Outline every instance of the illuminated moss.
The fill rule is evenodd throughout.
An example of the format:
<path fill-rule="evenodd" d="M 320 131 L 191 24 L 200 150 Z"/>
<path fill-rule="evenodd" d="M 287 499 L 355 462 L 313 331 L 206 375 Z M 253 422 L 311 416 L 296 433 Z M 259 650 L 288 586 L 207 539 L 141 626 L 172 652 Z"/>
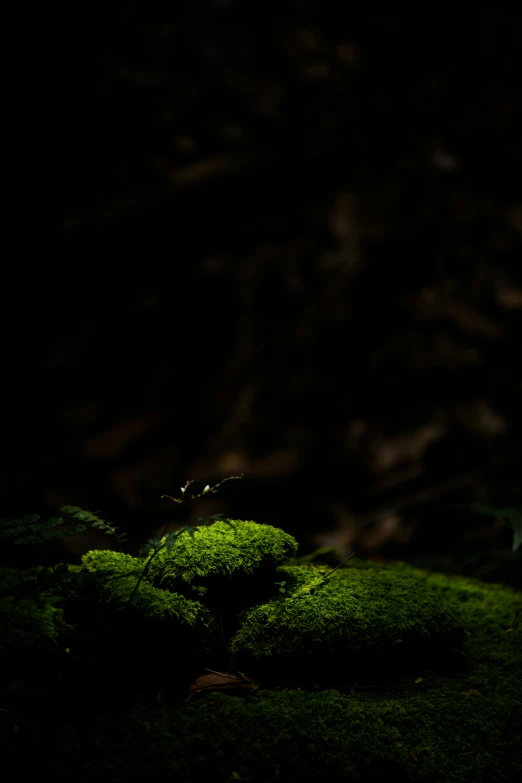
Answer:
<path fill-rule="evenodd" d="M 455 642 L 463 636 L 461 617 L 455 606 L 437 596 L 409 575 L 376 570 L 338 570 L 324 582 L 321 573 L 298 566 L 285 566 L 278 569 L 278 575 L 286 580 L 288 589 L 284 596 L 277 593 L 267 603 L 256 606 L 243 615 L 241 627 L 231 641 L 230 650 L 241 660 L 252 660 L 308 658 L 315 655 L 350 656 L 396 655 L 397 651 L 418 650 L 418 645 L 440 637 Z"/>
<path fill-rule="evenodd" d="M 263 525 L 250 521 L 230 520 L 231 524 L 220 521 L 208 527 L 199 527 L 193 536 L 184 533 L 179 536 L 171 550 L 162 549 L 151 563 L 150 578 L 154 585 L 176 590 L 186 583 L 197 581 L 201 583 L 210 582 L 239 575 L 251 575 L 258 571 L 274 568 L 297 552 L 298 544 L 294 538 L 280 529 L 267 525 Z"/>
<path fill-rule="evenodd" d="M 200 627 L 206 629 L 214 628 L 215 622 L 209 610 L 199 601 L 187 598 L 179 594 L 155 587 L 145 578 L 141 582 L 132 600 L 132 609 L 138 612 L 144 618 L 162 623 L 172 623 Z M 127 606 L 138 580 L 144 569 L 146 560 L 121 553 L 105 550 L 92 550 L 81 558 L 84 569 L 94 573 L 100 571 L 114 571 L 114 575 L 105 576 L 100 580 L 103 599 L 122 608 Z"/>

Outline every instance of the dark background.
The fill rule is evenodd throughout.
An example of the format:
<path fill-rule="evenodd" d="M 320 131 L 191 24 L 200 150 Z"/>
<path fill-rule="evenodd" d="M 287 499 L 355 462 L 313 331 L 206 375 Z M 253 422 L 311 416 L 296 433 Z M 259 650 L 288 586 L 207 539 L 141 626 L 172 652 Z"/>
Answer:
<path fill-rule="evenodd" d="M 512 530 L 506 520 L 483 517 L 452 505 L 485 502 L 505 506 L 521 504 L 522 402 L 521 324 L 522 312 L 522 10 L 479 3 L 460 17 L 421 7 L 401 12 L 326 2 L 188 2 L 175 4 L 168 23 L 147 23 L 146 5 L 114 3 L 102 18 L 82 16 L 6 21 L 2 38 L 7 60 L 4 84 L 4 246 L 2 270 L 2 457 L 0 517 L 55 514 L 64 503 L 96 510 L 129 531 L 131 552 L 170 518 L 178 524 L 217 512 L 283 527 L 302 543 L 302 552 L 324 543 L 366 557 L 404 559 L 520 585 L 521 557 L 511 552 Z M 1 560 L 22 564 L 71 559 L 111 541 L 94 531 L 45 549 L 2 545 Z M 227 482 L 214 495 L 176 515 L 161 493 L 177 494 L 187 479 L 210 484 L 241 472 L 244 480 Z"/>

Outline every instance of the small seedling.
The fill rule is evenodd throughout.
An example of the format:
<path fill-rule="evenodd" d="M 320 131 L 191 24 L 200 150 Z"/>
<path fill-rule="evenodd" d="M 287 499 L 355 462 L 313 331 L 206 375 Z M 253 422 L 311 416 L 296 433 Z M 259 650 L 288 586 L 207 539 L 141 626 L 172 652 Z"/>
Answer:
<path fill-rule="evenodd" d="M 153 542 L 152 551 L 136 584 L 128 600 L 128 604 L 132 601 L 143 579 L 146 575 L 153 559 L 163 548 L 172 548 L 177 538 L 186 530 L 193 537 L 198 528 L 193 526 L 182 526 L 179 531 L 173 532 L 167 535 L 167 528 L 170 523 L 168 521 L 164 526 L 159 539 L 152 539 Z M 202 492 L 191 496 L 191 499 L 195 500 L 210 492 L 215 493 L 218 487 L 227 480 L 244 478 L 242 473 L 241 476 L 234 476 L 228 477 L 212 487 L 206 485 Z M 190 480 L 181 489 L 182 497 L 178 498 L 165 494 L 161 495 L 161 498 L 168 498 L 178 504 L 182 504 L 185 499 L 185 493 L 187 489 L 194 481 Z M 202 525 L 207 525 L 211 524 L 223 515 L 212 515 L 211 517 L 203 518 L 198 518 Z M 222 520 L 226 522 L 233 527 L 232 523 L 228 520 Z"/>

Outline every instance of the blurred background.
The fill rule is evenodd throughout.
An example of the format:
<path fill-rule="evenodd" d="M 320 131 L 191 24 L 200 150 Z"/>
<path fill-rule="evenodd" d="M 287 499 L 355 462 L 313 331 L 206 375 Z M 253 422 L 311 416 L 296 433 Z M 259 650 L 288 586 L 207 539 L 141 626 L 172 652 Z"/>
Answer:
<path fill-rule="evenodd" d="M 503 515 L 482 516 L 466 505 L 522 506 L 522 330 L 522 7 L 485 3 L 451 16 L 421 7 L 401 11 L 326 1 L 187 0 L 173 5 L 168 23 L 151 23 L 142 3 L 112 3 L 103 17 L 72 15 L 42 21 L 4 18 L 4 239 L 1 298 L 2 371 L 0 516 L 55 515 L 65 503 L 96 510 L 128 531 L 132 553 L 172 518 L 173 527 L 215 512 L 281 527 L 299 539 L 302 554 L 320 545 L 383 560 L 399 559 L 522 586 L 521 552 L 512 552 L 513 530 Z M 112 545 L 103 534 L 93 531 L 42 548 L 2 545 L 0 561 L 21 564 L 77 559 L 88 548 Z M 189 478 L 197 489 L 241 472 L 245 476 L 179 512 L 161 493 L 176 495 Z"/>

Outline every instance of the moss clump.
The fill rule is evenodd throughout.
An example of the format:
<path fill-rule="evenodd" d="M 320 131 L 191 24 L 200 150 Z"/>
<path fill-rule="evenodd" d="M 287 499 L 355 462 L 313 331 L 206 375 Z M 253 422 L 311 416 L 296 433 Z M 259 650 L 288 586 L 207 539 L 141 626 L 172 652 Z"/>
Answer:
<path fill-rule="evenodd" d="M 266 588 L 269 574 L 275 574 L 276 565 L 297 551 L 297 541 L 282 530 L 253 522 L 231 521 L 231 525 L 220 521 L 209 527 L 198 528 L 192 537 L 187 534 L 180 535 L 172 548 L 165 547 L 146 559 L 110 551 L 91 551 L 82 557 L 82 569 L 99 575 L 99 596 L 105 608 L 104 624 L 110 628 L 116 621 L 118 637 L 127 645 L 139 649 L 139 654 L 153 655 L 153 647 L 163 649 L 175 640 L 177 651 L 183 650 L 183 660 L 192 654 L 223 647 L 222 630 L 224 624 L 233 622 L 239 607 L 245 603 L 250 606 Z M 146 566 L 145 574 L 136 590 L 136 585 Z M 125 616 L 129 619 L 126 628 L 122 627 Z"/>
<path fill-rule="evenodd" d="M 411 657 L 433 648 L 435 642 L 440 650 L 445 646 L 453 646 L 464 637 L 461 615 L 456 606 L 422 585 L 410 575 L 373 569 L 359 571 L 355 569 L 340 569 L 325 580 L 320 572 L 297 566 L 286 566 L 278 568 L 278 574 L 286 580 L 288 589 L 284 597 L 278 594 L 266 603 L 254 607 L 243 614 L 241 626 L 231 641 L 230 649 L 243 667 L 269 661 L 271 667 L 292 664 L 301 661 L 341 661 L 351 664 L 385 659 L 387 667 L 404 657 Z"/>
<path fill-rule="evenodd" d="M 141 617 L 161 623 L 172 623 L 208 629 L 215 624 L 209 611 L 197 600 L 188 599 L 179 594 L 155 587 L 145 578 L 140 584 L 132 600 L 131 610 L 137 612 Z M 105 600 L 122 608 L 126 607 L 146 564 L 146 560 L 115 552 L 92 550 L 82 557 L 82 562 L 84 569 L 93 573 L 112 570 L 115 574 L 103 577 L 100 581 L 102 595 Z"/>
<path fill-rule="evenodd" d="M 91 551 L 82 557 L 83 568 L 93 573 L 114 572 L 101 576 L 100 583 L 103 600 L 123 608 L 127 606 L 137 581 L 147 565 L 145 574 L 132 600 L 132 607 L 148 619 L 212 628 L 214 624 L 212 611 L 217 603 L 224 604 L 227 599 L 254 603 L 260 588 L 266 588 L 267 575 L 274 575 L 277 564 L 285 560 L 297 550 L 297 543 L 293 537 L 274 527 L 236 519 L 230 523 L 218 522 L 209 527 L 198 528 L 193 536 L 180 535 L 172 548 L 162 548 L 149 560 L 109 551 Z"/>
<path fill-rule="evenodd" d="M 171 549 L 162 549 L 152 562 L 149 571 L 150 579 L 155 586 L 173 590 L 183 589 L 184 583 L 215 584 L 229 580 L 236 576 L 253 575 L 268 569 L 273 569 L 297 551 L 298 543 L 293 537 L 282 530 L 269 525 L 262 525 L 251 521 L 229 520 L 229 523 L 219 521 L 208 527 L 198 528 L 193 536 L 180 535 Z"/>
<path fill-rule="evenodd" d="M 211 610 L 195 597 L 189 597 L 153 586 L 145 577 L 134 591 L 146 564 L 146 559 L 133 557 L 117 552 L 92 550 L 82 557 L 83 569 L 92 573 L 114 572 L 103 576 L 98 580 L 99 608 L 95 623 L 105 634 L 115 656 L 124 654 L 127 660 L 151 667 L 160 653 L 181 665 L 186 665 L 193 655 L 205 652 L 220 642 L 217 619 Z"/>
<path fill-rule="evenodd" d="M 373 564 L 374 568 L 391 572 L 408 574 L 421 586 L 455 607 L 463 615 L 466 638 L 463 651 L 469 660 L 473 660 L 473 681 L 477 688 L 489 691 L 494 682 L 499 686 L 499 677 L 513 678 L 520 683 L 520 670 L 522 663 L 522 593 L 504 585 L 484 583 L 477 579 L 428 571 L 412 567 L 405 563 L 398 562 L 384 566 Z M 519 696 L 522 704 L 522 687 Z"/>

